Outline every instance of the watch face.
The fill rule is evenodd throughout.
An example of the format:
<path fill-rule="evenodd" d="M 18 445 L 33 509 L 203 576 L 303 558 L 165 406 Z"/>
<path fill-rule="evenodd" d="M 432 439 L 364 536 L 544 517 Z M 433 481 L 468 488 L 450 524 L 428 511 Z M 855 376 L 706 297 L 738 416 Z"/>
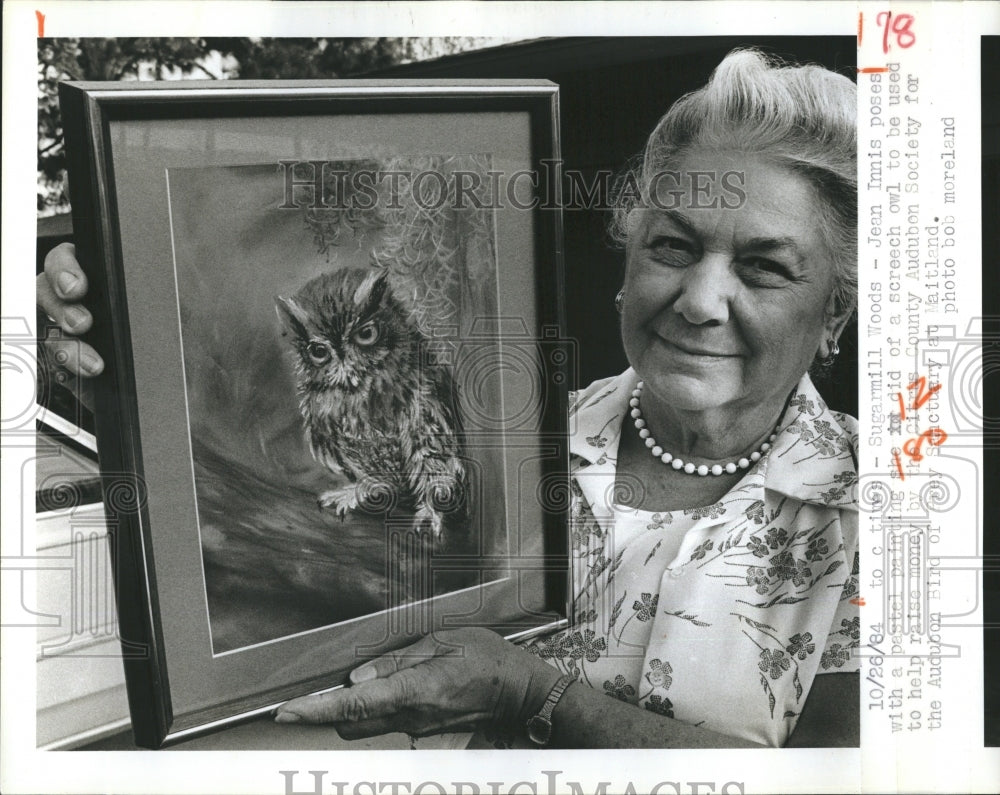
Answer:
<path fill-rule="evenodd" d="M 527 723 L 527 731 L 529 739 L 533 742 L 539 745 L 546 745 L 551 737 L 552 723 L 541 716 L 537 715 L 529 719 Z"/>

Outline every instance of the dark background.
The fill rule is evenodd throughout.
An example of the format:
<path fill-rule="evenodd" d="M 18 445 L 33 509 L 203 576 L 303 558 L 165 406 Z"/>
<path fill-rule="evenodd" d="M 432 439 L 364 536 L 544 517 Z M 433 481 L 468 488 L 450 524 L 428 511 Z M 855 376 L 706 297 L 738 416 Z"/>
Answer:
<path fill-rule="evenodd" d="M 984 496 L 984 693 L 984 746 L 1000 746 L 1000 612 L 1000 491 L 997 487 L 1000 482 L 1000 272 L 1000 137 L 1000 36 L 984 36 L 982 40 L 981 81 L 982 143 L 982 214 L 983 392 L 984 465 L 982 489 Z"/>

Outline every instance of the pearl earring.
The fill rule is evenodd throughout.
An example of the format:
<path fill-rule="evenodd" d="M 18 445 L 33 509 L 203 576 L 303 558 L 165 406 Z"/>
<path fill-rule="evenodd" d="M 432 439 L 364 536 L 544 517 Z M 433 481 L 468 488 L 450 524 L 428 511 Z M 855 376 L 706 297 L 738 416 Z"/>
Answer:
<path fill-rule="evenodd" d="M 822 366 L 829 367 L 833 365 L 837 356 L 839 355 L 840 351 L 839 345 L 837 341 L 833 339 L 829 339 L 827 343 L 829 350 L 829 354 L 824 358 L 821 361 Z"/>

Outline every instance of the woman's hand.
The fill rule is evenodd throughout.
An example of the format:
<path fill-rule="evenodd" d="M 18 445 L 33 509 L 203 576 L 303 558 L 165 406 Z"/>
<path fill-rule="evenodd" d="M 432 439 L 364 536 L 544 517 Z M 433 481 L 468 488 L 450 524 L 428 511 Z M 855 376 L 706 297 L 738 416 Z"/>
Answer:
<path fill-rule="evenodd" d="M 49 316 L 69 338 L 59 335 L 44 340 L 44 344 L 56 363 L 78 376 L 91 377 L 100 374 L 105 366 L 102 358 L 90 345 L 73 338 L 90 330 L 93 320 L 91 314 L 80 302 L 85 298 L 87 291 L 87 280 L 75 257 L 75 247 L 69 243 L 63 243 L 51 250 L 46 257 L 43 272 L 36 277 L 36 303 L 41 312 Z"/>
<path fill-rule="evenodd" d="M 486 629 L 463 629 L 430 635 L 410 646 L 362 665 L 350 674 L 350 686 L 335 691 L 296 699 L 279 707 L 275 720 L 282 723 L 330 723 L 344 739 L 356 739 L 392 732 L 406 732 L 415 736 L 471 729 L 491 724 L 496 728 L 522 728 L 539 710 L 561 673 L 536 656 L 523 651 Z M 758 747 L 755 743 L 686 724 L 618 700 L 581 684 L 569 686 L 553 712 L 553 746 L 568 748 L 711 748 Z"/>
<path fill-rule="evenodd" d="M 401 731 L 416 736 L 471 729 L 489 724 L 496 726 L 523 726 L 541 707 L 551 687 L 560 676 L 560 672 L 486 629 L 475 628 L 441 632 L 425 637 L 414 644 L 364 664 L 350 673 L 350 686 L 335 691 L 296 699 L 278 707 L 276 722 L 331 723 L 345 740 Z"/>

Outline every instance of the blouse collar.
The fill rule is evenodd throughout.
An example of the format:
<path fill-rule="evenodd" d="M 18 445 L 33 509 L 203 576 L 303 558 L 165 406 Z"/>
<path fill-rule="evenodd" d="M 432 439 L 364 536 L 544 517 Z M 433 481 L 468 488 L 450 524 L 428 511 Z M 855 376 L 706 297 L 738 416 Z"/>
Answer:
<path fill-rule="evenodd" d="M 761 499 L 765 490 L 813 504 L 857 511 L 857 422 L 850 416 L 831 411 L 820 396 L 808 375 L 804 374 L 798 384 L 779 425 L 779 433 L 769 453 L 737 487 L 743 492 L 758 491 Z M 604 469 L 615 464 L 623 421 L 628 412 L 628 402 L 639 376 L 630 367 L 619 376 L 597 382 L 578 393 L 570 408 L 570 453 Z"/>

